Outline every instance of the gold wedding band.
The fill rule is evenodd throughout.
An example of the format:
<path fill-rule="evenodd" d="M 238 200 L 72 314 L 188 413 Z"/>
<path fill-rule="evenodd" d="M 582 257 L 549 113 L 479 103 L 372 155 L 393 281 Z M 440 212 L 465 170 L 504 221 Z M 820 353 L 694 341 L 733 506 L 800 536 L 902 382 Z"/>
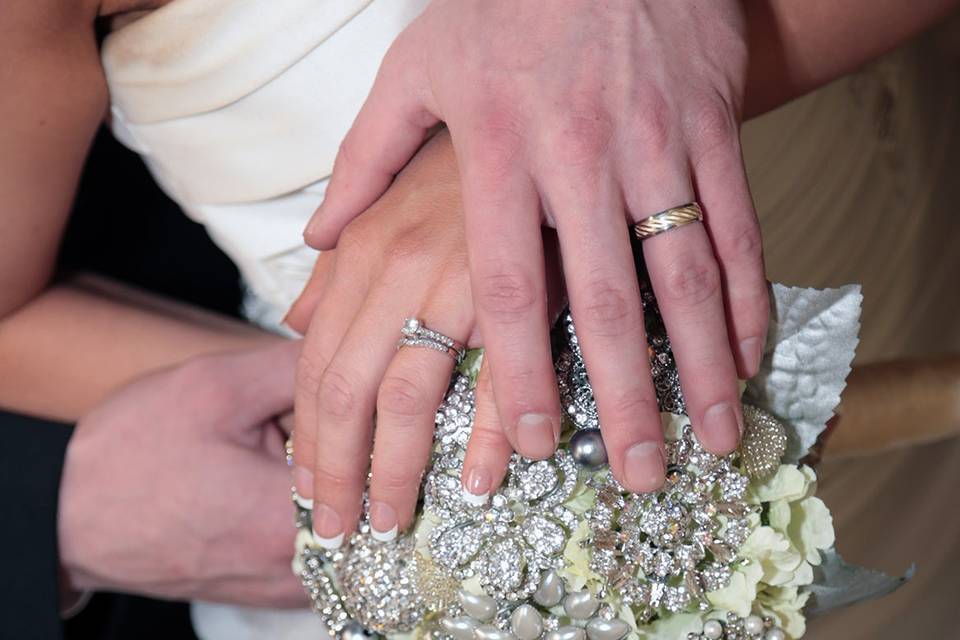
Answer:
<path fill-rule="evenodd" d="M 634 226 L 634 232 L 637 238 L 641 241 L 681 226 L 703 220 L 702 211 L 697 201 L 681 206 L 668 209 L 637 222 Z"/>

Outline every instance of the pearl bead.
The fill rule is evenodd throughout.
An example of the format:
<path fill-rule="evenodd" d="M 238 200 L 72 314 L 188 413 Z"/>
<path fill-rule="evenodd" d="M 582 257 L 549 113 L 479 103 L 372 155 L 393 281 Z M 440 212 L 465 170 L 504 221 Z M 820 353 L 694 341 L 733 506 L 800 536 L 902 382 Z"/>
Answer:
<path fill-rule="evenodd" d="M 710 640 L 716 640 L 722 637 L 723 633 L 723 628 L 720 622 L 711 619 L 706 621 L 703 626 L 703 635 Z"/>
<path fill-rule="evenodd" d="M 548 608 L 557 604 L 562 600 L 565 590 L 563 579 L 554 571 L 548 571 L 543 576 L 538 589 L 533 595 L 534 601 L 543 606 Z"/>
<path fill-rule="evenodd" d="M 569 445 L 569 449 L 572 456 L 579 465 L 589 468 L 597 468 L 607 464 L 608 460 L 600 429 L 581 429 L 572 435 Z"/>
<path fill-rule="evenodd" d="M 353 621 L 346 624 L 341 633 L 342 640 L 371 640 L 373 634 L 369 633 L 361 624 L 355 621 Z"/>
<path fill-rule="evenodd" d="M 762 619 L 759 616 L 751 615 L 744 620 L 744 628 L 747 633 L 751 635 L 761 635 L 764 630 L 764 624 Z"/>
<path fill-rule="evenodd" d="M 785 634 L 781 629 L 777 628 L 769 629 L 764 637 L 765 640 L 785 640 Z"/>

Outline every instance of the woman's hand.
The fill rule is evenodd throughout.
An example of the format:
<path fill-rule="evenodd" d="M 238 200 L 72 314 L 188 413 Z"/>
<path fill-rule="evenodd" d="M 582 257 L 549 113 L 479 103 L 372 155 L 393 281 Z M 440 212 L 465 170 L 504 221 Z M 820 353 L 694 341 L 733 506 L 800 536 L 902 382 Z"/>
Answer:
<path fill-rule="evenodd" d="M 334 548 L 354 528 L 359 516 L 373 442 L 370 512 L 371 524 L 379 538 L 390 538 L 412 522 L 422 475 L 432 446 L 436 411 L 449 384 L 455 361 L 450 355 L 426 348 L 396 347 L 405 318 L 421 318 L 427 326 L 471 347 L 478 341 L 467 261 L 458 173 L 448 133 L 442 132 L 433 138 L 401 173 L 388 192 L 343 231 L 337 249 L 321 254 L 307 288 L 287 317 L 287 324 L 307 335 L 299 365 L 295 412 L 295 483 L 301 498 L 313 499 L 314 529 L 320 543 Z M 487 494 L 500 484 L 512 450 L 500 427 L 484 369 L 477 398 L 478 414 L 464 471 L 464 488 L 476 496 Z M 376 411 L 376 435 L 371 432 Z"/>
<path fill-rule="evenodd" d="M 664 474 L 662 433 L 646 353 L 640 299 L 628 238 L 628 224 L 697 199 L 703 206 L 706 224 L 691 224 L 644 241 L 646 262 L 674 348 L 691 421 L 702 442 L 712 452 L 725 453 L 735 448 L 742 426 L 736 379 L 756 373 L 765 337 L 768 309 L 759 230 L 742 164 L 738 131 L 747 64 L 744 17 L 740 1 L 544 0 L 437 0 L 393 43 L 367 101 L 341 148 L 326 199 L 307 229 L 307 242 L 321 249 L 353 240 L 339 235 L 345 224 L 374 201 L 422 142 L 428 129 L 442 119 L 451 131 L 462 176 L 470 272 L 478 324 L 483 335 L 500 420 L 513 446 L 527 457 L 542 458 L 554 451 L 560 427 L 560 409 L 550 356 L 541 222 L 557 227 L 571 306 L 596 396 L 612 469 L 625 487 L 646 492 L 660 485 Z"/>

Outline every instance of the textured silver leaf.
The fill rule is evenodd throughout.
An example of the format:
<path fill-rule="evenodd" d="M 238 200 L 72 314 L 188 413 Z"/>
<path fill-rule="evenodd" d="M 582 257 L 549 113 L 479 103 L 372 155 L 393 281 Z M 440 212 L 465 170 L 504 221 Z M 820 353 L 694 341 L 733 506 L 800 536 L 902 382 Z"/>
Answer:
<path fill-rule="evenodd" d="M 764 355 L 758 375 L 747 383 L 744 400 L 781 418 L 794 428 L 788 428 L 788 440 L 784 462 L 795 462 L 801 459 L 815 443 L 840 400 L 857 344 L 862 297 L 858 284 L 823 290 L 789 287 L 773 283 L 771 290 L 771 323 Z"/>
<path fill-rule="evenodd" d="M 916 565 L 911 565 L 903 576 L 891 576 L 882 572 L 853 565 L 847 564 L 834 549 L 822 552 L 823 562 L 819 567 L 814 567 L 814 583 L 805 588 L 813 594 L 804 610 L 807 615 L 812 617 L 827 613 L 835 609 L 889 594 L 910 580 L 915 575 Z"/>

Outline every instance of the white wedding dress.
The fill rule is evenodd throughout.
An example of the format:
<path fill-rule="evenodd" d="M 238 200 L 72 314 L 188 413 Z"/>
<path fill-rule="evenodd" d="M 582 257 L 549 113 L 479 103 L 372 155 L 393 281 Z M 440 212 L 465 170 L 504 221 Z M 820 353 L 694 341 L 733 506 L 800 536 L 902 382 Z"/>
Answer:
<path fill-rule="evenodd" d="M 176 0 L 113 32 L 105 41 L 102 56 L 111 96 L 112 127 L 118 139 L 142 156 L 159 184 L 191 218 L 204 225 L 215 242 L 237 264 L 248 290 L 246 313 L 251 320 L 274 329 L 307 280 L 316 256 L 301 240 L 304 226 L 322 198 L 338 147 L 369 90 L 381 60 L 394 38 L 426 6 L 426 0 Z M 310 611 L 276 611 L 201 603 L 193 604 L 193 623 L 201 640 L 313 640 L 327 637 L 318 617 Z"/>

